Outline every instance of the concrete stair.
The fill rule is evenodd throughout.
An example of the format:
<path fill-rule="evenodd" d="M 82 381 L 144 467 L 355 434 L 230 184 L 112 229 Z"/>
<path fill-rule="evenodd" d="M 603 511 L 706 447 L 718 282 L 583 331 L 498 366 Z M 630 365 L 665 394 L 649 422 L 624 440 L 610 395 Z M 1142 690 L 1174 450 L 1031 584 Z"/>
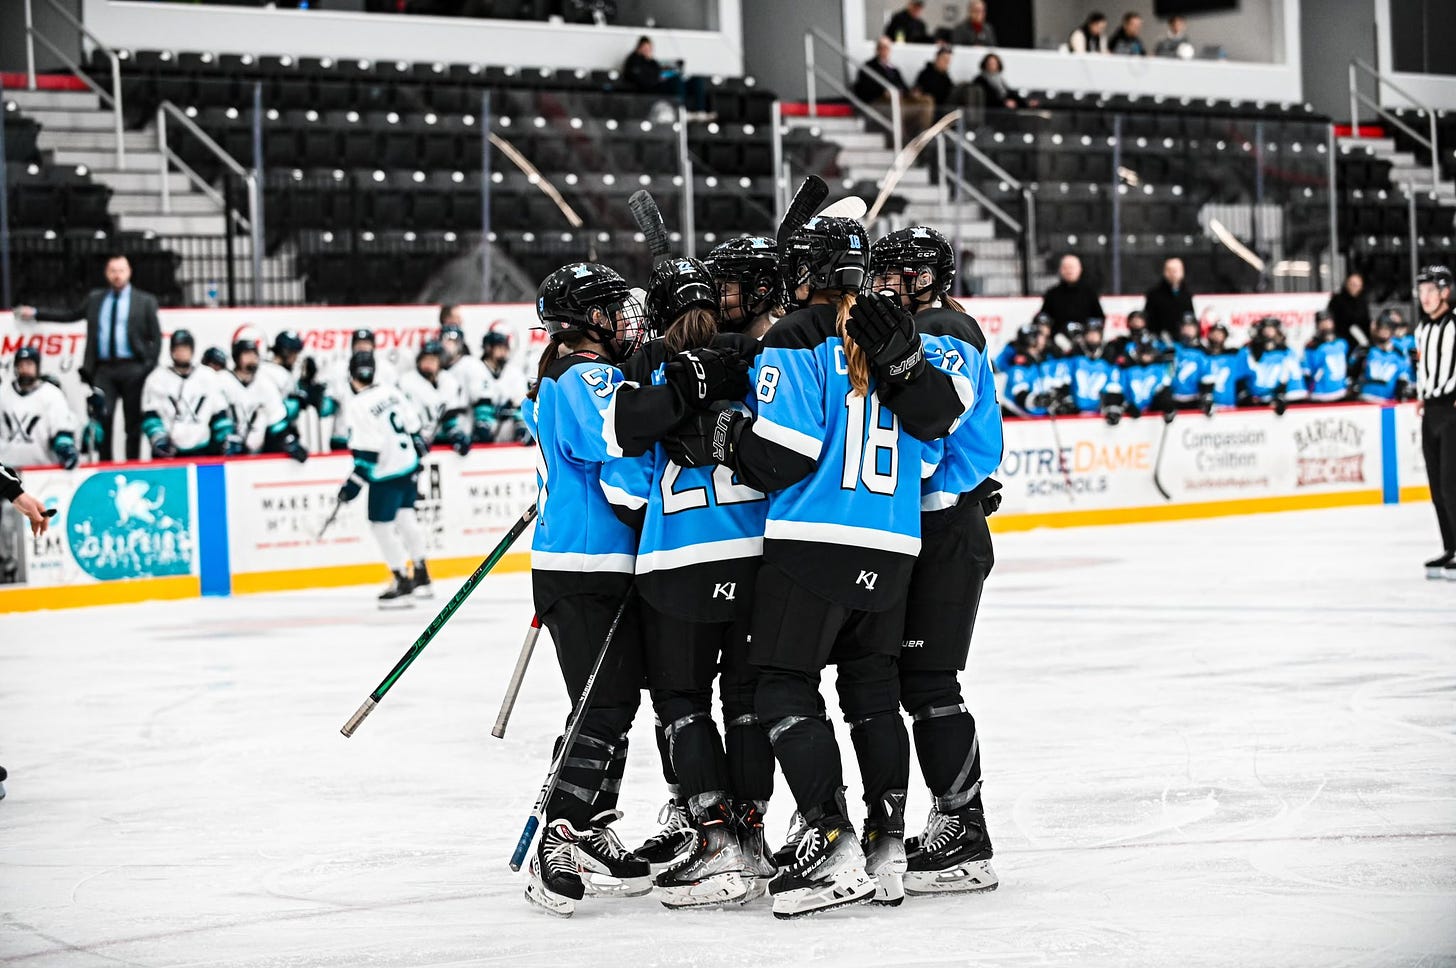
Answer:
<path fill-rule="evenodd" d="M 1397 150 L 1394 138 L 1368 138 L 1342 137 L 1337 140 L 1337 147 L 1343 152 L 1355 152 L 1363 150 L 1369 155 L 1392 164 L 1389 176 L 1393 185 L 1398 189 L 1432 196 L 1438 201 L 1445 204 L 1456 204 L 1456 182 L 1447 181 L 1436 178 L 1429 165 L 1418 161 L 1412 152 Z"/>

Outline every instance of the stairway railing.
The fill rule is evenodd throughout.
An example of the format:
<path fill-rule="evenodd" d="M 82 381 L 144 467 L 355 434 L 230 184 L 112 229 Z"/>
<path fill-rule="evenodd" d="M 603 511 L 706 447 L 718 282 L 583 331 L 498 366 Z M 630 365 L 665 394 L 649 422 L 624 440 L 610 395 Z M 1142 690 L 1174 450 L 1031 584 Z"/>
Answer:
<path fill-rule="evenodd" d="M 1432 107 L 1420 101 L 1359 57 L 1351 60 L 1349 67 L 1349 87 L 1351 135 L 1355 139 L 1361 139 L 1358 110 L 1362 104 L 1374 111 L 1378 117 L 1400 129 L 1429 151 L 1431 157 L 1432 189 L 1440 183 L 1438 139 L 1436 112 Z M 1425 114 L 1429 123 L 1429 138 L 1422 135 L 1372 98 L 1359 90 L 1359 80 L 1362 75 L 1368 76 L 1376 82 L 1376 94 L 1379 95 L 1379 86 L 1383 85 L 1403 97 Z"/>
<path fill-rule="evenodd" d="M 817 28 L 812 28 L 804 34 L 807 98 L 811 116 L 817 116 L 817 94 L 816 79 L 824 82 L 833 90 L 843 96 L 866 116 L 891 132 L 894 153 L 898 155 L 902 147 L 902 113 L 900 91 L 877 73 L 868 71 L 864 72 L 884 89 L 890 100 L 891 116 L 887 119 L 883 114 L 855 95 L 843 80 L 816 64 L 816 40 L 826 46 L 837 58 L 841 68 L 859 69 L 860 65 L 831 37 Z"/>
<path fill-rule="evenodd" d="M 120 74 L 120 57 L 95 36 L 68 10 L 57 0 L 43 0 L 108 57 L 110 62 L 112 87 L 110 93 L 89 77 L 80 64 L 34 26 L 32 0 L 24 0 L 28 81 L 29 91 L 38 90 L 35 62 L 35 41 L 39 42 L 69 68 L 112 110 L 114 117 L 115 151 L 118 170 L 125 168 L 125 152 L 122 92 Z"/>

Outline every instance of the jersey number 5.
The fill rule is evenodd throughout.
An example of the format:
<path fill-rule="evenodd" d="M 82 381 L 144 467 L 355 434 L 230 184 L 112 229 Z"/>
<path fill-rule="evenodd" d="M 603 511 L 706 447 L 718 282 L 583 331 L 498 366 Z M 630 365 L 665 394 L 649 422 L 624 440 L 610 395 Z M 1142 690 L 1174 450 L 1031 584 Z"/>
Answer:
<path fill-rule="evenodd" d="M 845 452 L 841 483 L 843 489 L 853 491 L 861 481 L 870 492 L 883 495 L 893 495 L 898 481 L 898 454 L 899 425 L 898 416 L 882 408 L 877 395 L 872 393 L 863 398 L 852 390 L 845 397 L 848 418 L 845 431 Z M 889 417 L 889 426 L 883 426 L 886 413 Z"/>

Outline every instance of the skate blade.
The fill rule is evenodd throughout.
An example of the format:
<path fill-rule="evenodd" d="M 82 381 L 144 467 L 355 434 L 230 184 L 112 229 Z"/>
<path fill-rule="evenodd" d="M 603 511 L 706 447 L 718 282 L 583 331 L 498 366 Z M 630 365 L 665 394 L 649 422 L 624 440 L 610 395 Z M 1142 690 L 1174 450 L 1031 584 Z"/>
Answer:
<path fill-rule="evenodd" d="M 691 885 L 676 885 L 657 888 L 660 902 L 669 909 L 683 909 L 720 906 L 730 904 L 740 903 L 747 894 L 749 889 L 742 876 L 734 871 L 711 876 Z"/>
<path fill-rule="evenodd" d="M 529 904 L 534 908 L 550 915 L 561 918 L 570 918 L 574 913 L 574 902 L 568 898 L 554 898 L 532 884 L 528 884 L 523 893 Z"/>
<path fill-rule="evenodd" d="M 649 893 L 654 889 L 651 876 L 635 878 L 617 879 L 604 874 L 582 869 L 581 874 L 586 894 L 590 896 L 609 899 L 639 897 Z"/>
<path fill-rule="evenodd" d="M 773 916 L 782 921 L 820 914 L 839 908 L 872 901 L 875 893 L 875 884 L 868 874 L 861 872 L 852 875 L 843 882 L 837 881 L 832 885 L 818 888 L 808 888 L 785 892 L 774 896 Z"/>
<path fill-rule="evenodd" d="M 408 598 L 401 597 L 396 599 L 378 601 L 378 607 L 382 610 L 396 610 L 409 609 L 414 607 L 413 601 Z"/>
<path fill-rule="evenodd" d="M 414 589 L 412 593 L 413 597 L 417 599 L 430 600 L 435 597 L 432 587 L 428 586 Z"/>
<path fill-rule="evenodd" d="M 1445 580 L 1445 569 L 1436 567 L 1427 567 L 1425 570 L 1425 575 L 1428 580 Z"/>
<path fill-rule="evenodd" d="M 872 902 L 877 905 L 895 907 L 903 903 L 905 893 L 902 874 L 890 872 L 884 872 L 875 875 L 876 890 Z"/>
<path fill-rule="evenodd" d="M 773 876 L 753 876 L 745 875 L 745 882 L 748 886 L 746 893 L 739 901 L 739 905 L 746 905 L 767 895 L 769 883 Z"/>
<path fill-rule="evenodd" d="M 996 890 L 999 885 L 999 880 L 989 860 L 967 862 L 938 872 L 911 872 L 906 875 L 904 881 L 905 893 L 912 896 L 931 896 L 939 894 L 966 893 L 984 893 Z"/>

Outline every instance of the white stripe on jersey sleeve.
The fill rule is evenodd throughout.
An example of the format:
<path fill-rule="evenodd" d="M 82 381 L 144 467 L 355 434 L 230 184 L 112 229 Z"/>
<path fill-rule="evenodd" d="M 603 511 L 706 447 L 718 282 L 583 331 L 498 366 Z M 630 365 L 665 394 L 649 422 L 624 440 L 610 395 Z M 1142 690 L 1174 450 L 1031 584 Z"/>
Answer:
<path fill-rule="evenodd" d="M 532 569 L 573 572 L 602 572 L 632 574 L 634 567 L 634 556 L 629 554 L 591 554 L 575 552 L 549 552 L 532 549 Z"/>
<path fill-rule="evenodd" d="M 944 491 L 937 491 L 922 495 L 921 508 L 922 512 L 943 510 L 956 506 L 959 495 Z"/>
<path fill-rule="evenodd" d="M 781 425 L 760 416 L 752 424 L 754 433 L 765 440 L 775 443 L 817 462 L 821 455 L 823 445 L 821 441 L 798 430 Z"/>
<path fill-rule="evenodd" d="M 921 544 L 920 538 L 875 529 L 825 522 L 807 522 L 787 520 L 769 520 L 766 525 L 765 539 L 790 540 L 834 544 L 877 549 L 899 554 L 914 555 L 918 554 Z"/>
<path fill-rule="evenodd" d="M 697 564 L 758 556 L 762 554 L 763 538 L 755 536 L 706 542 L 677 549 L 666 549 L 637 555 L 636 570 L 639 575 L 661 570 L 671 570 Z"/>
<path fill-rule="evenodd" d="M 619 507 L 635 510 L 645 507 L 647 503 L 646 499 L 632 494 L 624 489 L 599 479 L 600 486 L 609 503 Z"/>

